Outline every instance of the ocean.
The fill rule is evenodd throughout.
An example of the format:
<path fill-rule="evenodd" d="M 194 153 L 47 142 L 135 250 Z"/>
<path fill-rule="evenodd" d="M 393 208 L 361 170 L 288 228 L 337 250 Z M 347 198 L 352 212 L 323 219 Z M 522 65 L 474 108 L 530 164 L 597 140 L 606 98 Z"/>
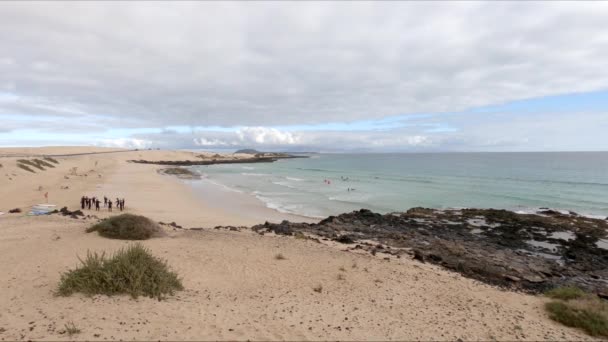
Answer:
<path fill-rule="evenodd" d="M 222 185 L 226 190 L 248 194 L 256 197 L 268 207 L 281 212 L 319 218 L 365 208 L 382 213 L 406 210 L 411 207 L 452 208 L 470 207 L 507 209 L 522 212 L 532 212 L 544 207 L 561 210 L 571 210 L 585 215 L 603 217 L 608 216 L 608 152 L 553 152 L 549 153 L 415 153 L 373 154 L 310 154 L 309 158 L 280 160 L 274 163 L 240 164 L 197 166 L 191 168 L 202 174 L 205 181 Z"/>

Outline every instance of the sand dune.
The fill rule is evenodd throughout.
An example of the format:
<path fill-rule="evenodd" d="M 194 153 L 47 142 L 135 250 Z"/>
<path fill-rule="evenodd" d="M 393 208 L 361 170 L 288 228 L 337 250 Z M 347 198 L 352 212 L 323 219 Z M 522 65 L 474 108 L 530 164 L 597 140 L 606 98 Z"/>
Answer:
<path fill-rule="evenodd" d="M 95 219 L 83 220 L 57 216 L 28 217 L 21 214 L 0 214 L 0 283 L 3 290 L 0 295 L 0 340 L 59 340 L 70 339 L 63 331 L 66 323 L 73 321 L 82 332 L 71 339 L 102 340 L 384 340 L 580 340 L 589 338 L 581 332 L 561 326 L 549 320 L 542 308 L 545 298 L 498 290 L 434 266 L 407 259 L 386 260 L 342 251 L 334 247 L 288 237 L 260 236 L 246 229 L 238 232 L 212 229 L 214 225 L 244 225 L 259 223 L 254 217 L 209 204 L 214 198 L 201 198 L 176 178 L 157 174 L 158 166 L 127 163 L 128 159 L 162 160 L 196 158 L 195 153 L 166 151 L 133 151 L 127 152 L 58 157 L 56 167 L 33 173 L 17 168 L 17 157 L 0 157 L 1 212 L 17 207 L 24 209 L 44 201 L 44 193 L 49 192 L 49 202 L 75 210 L 82 194 L 126 197 L 128 212 L 143 214 L 157 221 L 175 222 L 186 227 L 205 227 L 203 231 L 168 230 L 168 236 L 144 241 L 153 253 L 166 259 L 182 278 L 186 290 L 162 302 L 145 298 L 86 296 L 56 297 L 52 294 L 62 272 L 78 264 L 77 256 L 84 256 L 88 250 L 112 252 L 129 242 L 107 239 L 83 232 Z M 55 154 L 68 150 L 74 153 L 105 151 L 91 148 L 10 149 L 11 153 Z M 260 206 L 257 211 L 274 219 L 292 218 Z M 287 260 L 275 260 L 276 253 L 282 253 Z M 110 213 L 87 212 L 104 218 Z M 312 291 L 321 284 L 321 293 Z"/>

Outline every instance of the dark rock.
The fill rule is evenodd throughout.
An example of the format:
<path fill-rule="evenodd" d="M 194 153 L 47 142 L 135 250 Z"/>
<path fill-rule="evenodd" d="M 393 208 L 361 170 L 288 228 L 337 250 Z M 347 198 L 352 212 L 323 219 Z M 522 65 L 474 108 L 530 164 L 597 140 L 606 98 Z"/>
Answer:
<path fill-rule="evenodd" d="M 359 240 L 371 240 L 377 243 L 359 242 L 353 249 L 365 250 L 374 255 L 378 252 L 399 255 L 406 248 L 412 250 L 415 260 L 437 264 L 471 278 L 490 284 L 539 293 L 548 288 L 568 284 L 596 293 L 605 287 L 605 283 L 608 279 L 608 251 L 596 247 L 597 239 L 605 239 L 608 224 L 606 220 L 583 218 L 570 214 L 566 215 L 546 208 L 544 216 L 533 214 L 518 214 L 507 210 L 489 209 L 438 210 L 426 208 L 413 208 L 404 213 L 394 213 L 383 215 L 364 209 L 329 217 L 315 224 L 283 222 L 276 224 L 267 222 L 250 228 L 257 233 L 272 232 L 281 235 L 303 234 L 321 239 L 349 243 Z M 486 227 L 483 234 L 470 234 L 470 219 L 482 219 L 494 227 Z M 550 236 L 556 232 L 569 232 L 575 235 L 575 240 L 556 239 Z M 543 249 L 528 244 L 530 239 L 555 245 L 555 248 Z"/>
<path fill-rule="evenodd" d="M 510 275 L 504 275 L 505 279 L 515 282 L 517 282 L 521 281 L 521 279 L 517 277 Z"/>
<path fill-rule="evenodd" d="M 522 278 L 529 282 L 534 283 L 541 283 L 546 281 L 545 279 L 537 275 L 526 275 Z"/>
<path fill-rule="evenodd" d="M 353 244 L 355 241 L 351 235 L 342 235 L 334 239 L 334 241 L 345 244 Z"/>
<path fill-rule="evenodd" d="M 71 211 L 66 208 L 68 207 L 63 207 L 58 211 L 56 210 L 50 213 L 55 214 L 60 214 L 64 216 L 68 216 L 75 219 L 79 218 L 80 215 L 84 220 L 85 216 L 84 214 L 81 210 Z"/>
<path fill-rule="evenodd" d="M 414 250 L 414 255 L 413 259 L 416 260 L 421 261 L 419 262 L 425 263 L 425 259 L 424 255 L 421 251 L 417 250 Z"/>
<path fill-rule="evenodd" d="M 170 226 L 175 228 L 182 229 L 183 227 L 179 225 L 178 225 L 174 222 L 172 222 L 168 224 Z"/>
<path fill-rule="evenodd" d="M 19 208 L 15 208 L 8 211 L 10 213 L 20 213 L 23 211 Z"/>

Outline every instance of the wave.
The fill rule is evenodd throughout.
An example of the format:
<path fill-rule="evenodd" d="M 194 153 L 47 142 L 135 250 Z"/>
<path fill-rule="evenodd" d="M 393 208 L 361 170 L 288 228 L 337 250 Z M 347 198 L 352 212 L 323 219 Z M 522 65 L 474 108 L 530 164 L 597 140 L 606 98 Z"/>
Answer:
<path fill-rule="evenodd" d="M 327 198 L 331 201 L 336 201 L 344 203 L 354 204 L 359 205 L 363 203 L 364 204 L 370 204 L 368 203 L 371 197 L 370 195 L 359 195 L 355 197 L 346 195 L 342 196 L 330 196 Z"/>
<path fill-rule="evenodd" d="M 298 189 L 298 188 L 294 186 L 289 184 L 290 183 L 279 181 L 272 181 L 271 183 L 275 184 L 276 185 L 283 186 L 292 189 Z"/>
<path fill-rule="evenodd" d="M 233 192 L 239 193 L 243 193 L 243 191 L 230 187 L 222 183 L 214 181 L 208 178 L 205 178 L 205 182 L 206 181 L 210 183 L 223 188 L 226 190 Z"/>
<path fill-rule="evenodd" d="M 283 203 L 278 200 L 263 196 L 258 193 L 254 195 L 257 199 L 264 203 L 267 208 L 275 210 L 279 212 L 287 214 L 303 216 L 318 219 L 324 218 L 326 216 L 320 216 L 312 214 L 306 211 L 303 205 L 287 204 Z"/>
<path fill-rule="evenodd" d="M 245 173 L 241 173 L 241 175 L 246 176 L 263 177 L 267 176 L 271 176 L 270 174 L 258 173 L 251 173 L 243 172 Z"/>
<path fill-rule="evenodd" d="M 519 208 L 516 210 L 512 210 L 516 213 L 521 214 L 538 214 L 539 211 L 550 210 L 556 211 L 566 215 L 570 213 L 570 210 L 547 207 L 543 207 L 542 210 L 540 207 L 536 208 L 532 207 L 526 207 L 524 208 Z M 577 212 L 578 215 L 586 218 L 595 219 L 605 219 L 606 217 L 605 215 L 601 215 L 585 213 Z"/>
<path fill-rule="evenodd" d="M 296 181 L 300 182 L 298 181 L 303 181 L 304 179 L 297 178 L 293 177 L 286 176 L 285 178 L 288 180 Z"/>
<path fill-rule="evenodd" d="M 242 169 L 249 170 L 254 170 L 255 168 L 256 167 L 246 166 L 242 166 Z"/>

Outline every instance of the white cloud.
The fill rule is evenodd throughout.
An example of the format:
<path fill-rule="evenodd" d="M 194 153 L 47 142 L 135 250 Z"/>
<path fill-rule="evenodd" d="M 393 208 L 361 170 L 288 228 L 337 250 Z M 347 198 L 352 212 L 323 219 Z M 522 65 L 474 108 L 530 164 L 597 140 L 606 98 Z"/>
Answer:
<path fill-rule="evenodd" d="M 258 127 L 246 127 L 238 130 L 236 134 L 240 142 L 244 144 L 269 145 L 291 145 L 295 144 L 300 140 L 299 136 L 291 132 L 284 132 L 274 128 Z"/>
<path fill-rule="evenodd" d="M 0 141 L 14 143 L 24 129 L 30 133 L 24 139 L 51 141 L 54 133 L 60 138 L 69 132 L 94 135 L 105 145 L 131 147 L 157 146 L 168 147 L 260 147 L 264 149 L 416 149 L 549 149 L 576 146 L 580 149 L 606 147 L 605 125 L 598 117 L 584 116 L 590 121 L 580 120 L 575 111 L 557 118 L 548 113 L 540 120 L 526 114 L 513 123 L 508 115 L 497 120 L 487 113 L 476 116 L 474 122 L 456 121 L 446 115 L 422 129 L 389 127 L 382 132 L 358 128 L 359 132 L 348 132 L 348 124 L 400 114 L 454 112 L 477 106 L 506 103 L 511 100 L 608 89 L 608 33 L 608 3 L 540 2 L 238 2 L 43 2 L 7 2 L 0 5 L 0 131 L 6 132 Z M 112 129 L 159 129 L 170 127 L 244 127 L 231 132 L 203 131 L 126 135 L 121 139 L 102 139 L 119 136 Z M 333 122 L 343 130 L 318 132 L 271 128 L 321 124 Z"/>
<path fill-rule="evenodd" d="M 77 117 L 82 112 L 107 118 L 128 118 L 138 127 L 181 125 L 263 126 L 350 121 L 407 113 L 455 111 L 470 107 L 554 94 L 596 90 L 608 87 L 606 24 L 608 20 L 608 3 L 502 2 L 498 3 L 416 2 L 306 2 L 298 3 L 134 2 L 7 2 L 0 5 L 0 61 L 3 82 L 13 85 L 22 102 L 0 106 L 0 114 L 63 115 Z"/>
<path fill-rule="evenodd" d="M 195 145 L 205 147 L 223 147 L 227 146 L 234 145 L 234 141 L 233 143 L 231 143 L 218 139 L 209 139 L 202 137 L 198 138 L 194 138 L 193 140 Z"/>
<path fill-rule="evenodd" d="M 97 146 L 108 147 L 123 148 L 140 149 L 147 148 L 151 147 L 152 143 L 151 141 L 133 138 L 119 138 L 115 139 L 102 139 L 96 143 Z"/>

